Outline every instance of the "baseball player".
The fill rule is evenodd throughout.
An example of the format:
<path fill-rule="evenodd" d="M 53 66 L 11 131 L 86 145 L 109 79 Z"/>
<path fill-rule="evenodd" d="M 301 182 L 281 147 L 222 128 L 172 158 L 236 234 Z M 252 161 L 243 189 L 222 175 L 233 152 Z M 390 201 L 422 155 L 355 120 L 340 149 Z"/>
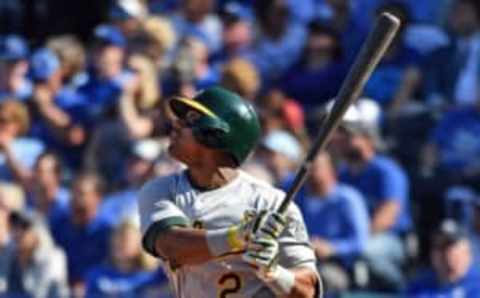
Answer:
<path fill-rule="evenodd" d="M 144 248 L 151 254 L 163 260 L 162 265 L 167 273 L 176 297 L 184 298 L 283 297 L 321 297 L 320 279 L 315 266 L 315 255 L 309 244 L 307 234 L 301 213 L 292 203 L 285 215 L 274 212 L 279 206 L 284 195 L 281 191 L 246 174 L 238 168 L 255 147 L 260 135 L 260 126 L 254 108 L 237 95 L 221 87 L 213 87 L 200 93 L 193 98 L 176 97 L 169 100 L 169 107 L 176 117 L 172 122 L 171 143 L 168 151 L 173 157 L 187 165 L 186 171 L 168 176 L 156 178 L 146 183 L 139 194 L 139 207 Z"/>

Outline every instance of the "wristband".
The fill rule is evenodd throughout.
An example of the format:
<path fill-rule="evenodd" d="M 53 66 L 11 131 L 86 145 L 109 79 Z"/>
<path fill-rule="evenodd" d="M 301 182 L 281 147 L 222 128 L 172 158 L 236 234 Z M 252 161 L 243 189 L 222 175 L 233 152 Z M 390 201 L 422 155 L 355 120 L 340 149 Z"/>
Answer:
<path fill-rule="evenodd" d="M 244 249 L 245 243 L 241 238 L 239 234 L 239 230 L 238 226 L 232 226 L 228 228 L 210 231 L 207 231 L 206 236 L 208 247 L 210 252 L 212 256 L 220 256 L 228 253 L 240 251 Z"/>
<path fill-rule="evenodd" d="M 270 273 L 265 276 L 259 276 L 274 293 L 277 297 L 278 296 L 282 297 L 291 294 L 293 288 L 295 284 L 295 274 L 289 270 L 280 266 L 275 267 L 275 271 Z"/>

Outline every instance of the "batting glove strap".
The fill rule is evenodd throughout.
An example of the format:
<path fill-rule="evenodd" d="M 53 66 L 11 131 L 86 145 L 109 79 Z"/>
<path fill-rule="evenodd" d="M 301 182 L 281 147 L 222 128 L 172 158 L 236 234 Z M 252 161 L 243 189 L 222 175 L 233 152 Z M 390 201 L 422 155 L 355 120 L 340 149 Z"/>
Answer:
<path fill-rule="evenodd" d="M 259 278 L 264 281 L 267 286 L 274 292 L 276 296 L 282 297 L 287 296 L 291 293 L 294 287 L 295 283 L 295 274 L 289 270 L 281 266 L 276 266 L 274 271 L 271 271 L 263 275 L 259 275 Z"/>
<path fill-rule="evenodd" d="M 286 216 L 276 212 L 268 212 L 265 216 L 263 223 L 256 232 L 257 237 L 262 237 L 262 234 L 274 239 L 278 238 L 285 228 L 287 224 Z"/>

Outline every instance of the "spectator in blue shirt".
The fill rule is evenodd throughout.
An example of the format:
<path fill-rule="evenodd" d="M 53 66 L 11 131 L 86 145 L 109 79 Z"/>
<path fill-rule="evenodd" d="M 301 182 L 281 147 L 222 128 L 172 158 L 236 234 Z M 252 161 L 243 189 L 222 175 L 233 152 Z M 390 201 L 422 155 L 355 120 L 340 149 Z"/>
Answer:
<path fill-rule="evenodd" d="M 178 37 L 181 39 L 189 37 L 193 37 L 201 40 L 207 46 L 208 52 L 212 53 L 217 51 L 221 48 L 222 39 L 221 41 L 222 24 L 218 16 L 212 13 L 214 2 L 213 0 L 205 0 L 201 1 L 193 0 L 184 0 L 181 4 L 181 8 L 179 13 L 172 16 L 171 20 L 173 27 L 176 31 Z"/>
<path fill-rule="evenodd" d="M 121 31 L 115 27 L 107 25 L 100 25 L 95 30 L 95 37 L 94 46 L 92 52 L 92 61 L 91 68 L 88 73 L 88 78 L 85 84 L 79 87 L 79 91 L 86 96 L 87 100 L 85 107 L 86 114 L 83 123 L 92 125 L 101 120 L 112 115 L 116 104 L 125 85 L 134 78 L 134 74 L 124 68 L 125 50 L 127 43 L 125 38 Z"/>
<path fill-rule="evenodd" d="M 44 144 L 39 140 L 31 137 L 23 136 L 28 130 L 30 125 L 30 116 L 26 105 L 18 100 L 9 99 L 0 102 L 0 180 L 4 180 L 11 181 L 22 173 L 17 172 L 17 169 L 32 169 L 37 158 L 44 150 Z"/>
<path fill-rule="evenodd" d="M 432 240 L 431 259 L 432 267 L 413 281 L 409 286 L 406 294 L 410 297 L 435 298 L 452 298 L 456 297 L 473 298 L 480 297 L 480 270 L 477 264 L 473 263 L 470 243 L 466 234 L 455 221 L 447 220 L 441 223 L 439 230 L 434 235 Z"/>
<path fill-rule="evenodd" d="M 389 157 L 378 152 L 382 144 L 376 124 L 369 121 L 366 114 L 357 112 L 358 119 L 351 121 L 345 118 L 335 138 L 336 147 L 345 163 L 339 170 L 340 181 L 354 186 L 365 196 L 370 218 L 370 226 L 371 238 L 368 243 L 365 255 L 370 265 L 373 275 L 381 280 L 385 287 L 391 289 L 399 289 L 403 284 L 403 275 L 400 267 L 405 258 L 402 236 L 410 230 L 411 224 L 409 201 L 409 181 L 403 169 Z M 355 110 L 357 106 L 351 106 L 350 110 Z"/>
<path fill-rule="evenodd" d="M 401 21 L 401 25 L 398 33 L 378 66 L 366 84 L 364 94 L 369 97 L 375 99 L 387 112 L 397 112 L 406 106 L 406 104 L 413 99 L 417 88 L 420 83 L 419 55 L 415 50 L 407 46 L 404 40 L 405 30 L 410 22 L 410 13 L 406 5 L 398 2 L 389 2 L 377 8 L 377 15 L 384 12 L 388 12 L 398 17 Z"/>
<path fill-rule="evenodd" d="M 70 208 L 67 212 L 53 222 L 50 227 L 53 236 L 57 244 L 65 250 L 67 257 L 69 280 L 73 292 L 83 292 L 86 274 L 91 268 L 105 261 L 108 255 L 108 245 L 111 233 L 111 227 L 108 222 L 98 215 L 98 211 L 101 200 L 102 192 L 102 184 L 100 178 L 95 174 L 87 174 L 89 173 L 76 176 L 73 182 L 72 191 L 72 196 Z"/>
<path fill-rule="evenodd" d="M 352 187 L 337 182 L 337 177 L 328 153 L 323 152 L 317 157 L 312 165 L 311 176 L 302 194 L 299 204 L 319 262 L 319 268 L 322 278 L 326 284 L 327 292 L 347 290 L 349 283 L 347 271 L 351 269 L 355 259 L 364 253 L 369 235 L 369 219 L 364 199 L 360 193 Z"/>
<path fill-rule="evenodd" d="M 219 71 L 223 64 L 235 58 L 241 58 L 246 59 L 252 62 L 254 61 L 253 50 L 252 51 L 254 37 L 253 26 L 253 16 L 251 11 L 247 8 L 235 2 L 231 2 L 225 7 L 222 18 L 223 25 L 222 40 L 222 45 L 221 49 L 213 54 L 210 60 L 213 66 Z"/>
<path fill-rule="evenodd" d="M 168 283 L 165 275 L 158 274 L 148 263 L 148 256 L 142 251 L 141 244 L 141 235 L 138 227 L 127 221 L 118 226 L 113 233 L 110 244 L 110 258 L 103 264 L 99 264 L 93 268 L 87 275 L 86 284 L 86 298 L 113 297 L 131 297 L 148 298 L 147 294 L 155 287 L 157 297 L 162 297 L 168 293 Z"/>
<path fill-rule="evenodd" d="M 7 98 L 12 98 L 23 101 L 27 100 L 32 95 L 32 84 L 26 77 L 28 69 L 28 60 L 29 50 L 25 40 L 21 37 L 16 35 L 5 35 L 0 37 L 0 100 Z"/>
<path fill-rule="evenodd" d="M 40 48 L 32 55 L 30 73 L 34 83 L 33 94 L 31 100 L 33 113 L 32 126 L 30 134 L 44 140 L 50 149 L 60 152 L 70 167 L 78 168 L 80 162 L 79 157 L 81 154 L 81 147 L 86 140 L 84 126 L 81 122 L 82 114 L 87 104 L 86 97 L 82 96 L 73 86 L 63 84 L 68 78 L 63 69 L 59 58 L 55 52 L 47 48 Z M 75 150 L 78 154 L 71 154 Z"/>
<path fill-rule="evenodd" d="M 300 56 L 306 40 L 306 31 L 304 25 L 294 21 L 291 17 L 291 11 L 286 0 L 266 0 L 262 1 L 255 1 L 255 10 L 260 32 L 256 43 L 254 47 L 255 62 L 261 74 L 263 83 L 268 86 L 276 80 L 280 79 L 283 74 L 297 61 Z"/>
<path fill-rule="evenodd" d="M 298 101 L 306 110 L 312 113 L 315 108 L 329 100 L 336 95 L 345 76 L 348 70 L 343 57 L 340 38 L 337 32 L 332 28 L 319 22 L 312 22 L 309 26 L 309 34 L 301 61 L 287 72 L 282 80 L 281 87 L 288 95 Z"/>
<path fill-rule="evenodd" d="M 480 168 L 480 161 L 479 157 L 480 149 L 480 142 L 477 137 L 480 132 L 480 102 L 478 99 L 474 106 L 467 106 L 449 111 L 441 118 L 439 122 L 433 130 L 429 142 L 424 149 L 422 159 L 423 163 L 426 168 L 438 170 L 439 175 L 448 180 L 443 182 L 450 185 L 454 183 L 471 183 L 474 187 L 479 178 Z"/>
<path fill-rule="evenodd" d="M 138 214 L 137 195 L 139 189 L 146 181 L 153 177 L 155 162 L 161 154 L 161 144 L 156 140 L 140 140 L 131 145 L 130 153 L 123 168 L 122 174 L 121 189 L 105 197 L 101 204 L 99 211 L 100 216 L 110 222 L 113 226 L 117 226 L 125 220 L 132 220 L 136 222 Z"/>
<path fill-rule="evenodd" d="M 18 183 L 23 186 L 27 194 L 28 203 L 39 215 L 43 216 L 44 221 L 50 226 L 58 217 L 63 215 L 69 209 L 70 199 L 70 191 L 61 184 L 62 174 L 63 167 L 58 156 L 54 153 L 50 151 L 46 151 L 39 156 L 32 170 L 20 169 L 16 169 L 20 174 L 17 178 Z"/>
<path fill-rule="evenodd" d="M 347 61 L 352 62 L 355 57 L 358 53 L 363 42 L 367 35 L 369 25 L 367 20 L 371 20 L 371 16 L 362 11 L 361 16 L 356 15 L 353 10 L 353 4 L 359 1 L 343 0 L 330 0 L 328 1 L 324 0 L 320 7 L 319 18 L 325 21 L 333 27 L 340 33 L 343 52 Z"/>
<path fill-rule="evenodd" d="M 454 0 L 449 11 L 447 29 L 450 35 L 450 40 L 449 44 L 437 50 L 431 54 L 426 64 L 424 72 L 425 76 L 424 87 L 428 102 L 439 107 L 444 108 L 454 105 L 469 105 L 476 101 L 478 92 L 478 84 L 480 70 L 478 60 L 480 53 L 480 9 L 478 9 L 478 1 L 472 0 Z"/>

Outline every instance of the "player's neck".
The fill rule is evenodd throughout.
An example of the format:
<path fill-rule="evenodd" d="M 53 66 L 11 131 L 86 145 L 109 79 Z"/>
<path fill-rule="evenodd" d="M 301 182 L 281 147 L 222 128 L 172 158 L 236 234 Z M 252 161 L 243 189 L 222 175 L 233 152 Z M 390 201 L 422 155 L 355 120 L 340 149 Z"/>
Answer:
<path fill-rule="evenodd" d="M 206 169 L 202 168 L 189 168 L 187 172 L 187 176 L 189 180 L 191 185 L 195 188 L 201 191 L 213 190 L 221 187 L 227 184 L 233 180 L 238 176 L 238 171 L 233 168 L 225 167 L 223 168 Z"/>

